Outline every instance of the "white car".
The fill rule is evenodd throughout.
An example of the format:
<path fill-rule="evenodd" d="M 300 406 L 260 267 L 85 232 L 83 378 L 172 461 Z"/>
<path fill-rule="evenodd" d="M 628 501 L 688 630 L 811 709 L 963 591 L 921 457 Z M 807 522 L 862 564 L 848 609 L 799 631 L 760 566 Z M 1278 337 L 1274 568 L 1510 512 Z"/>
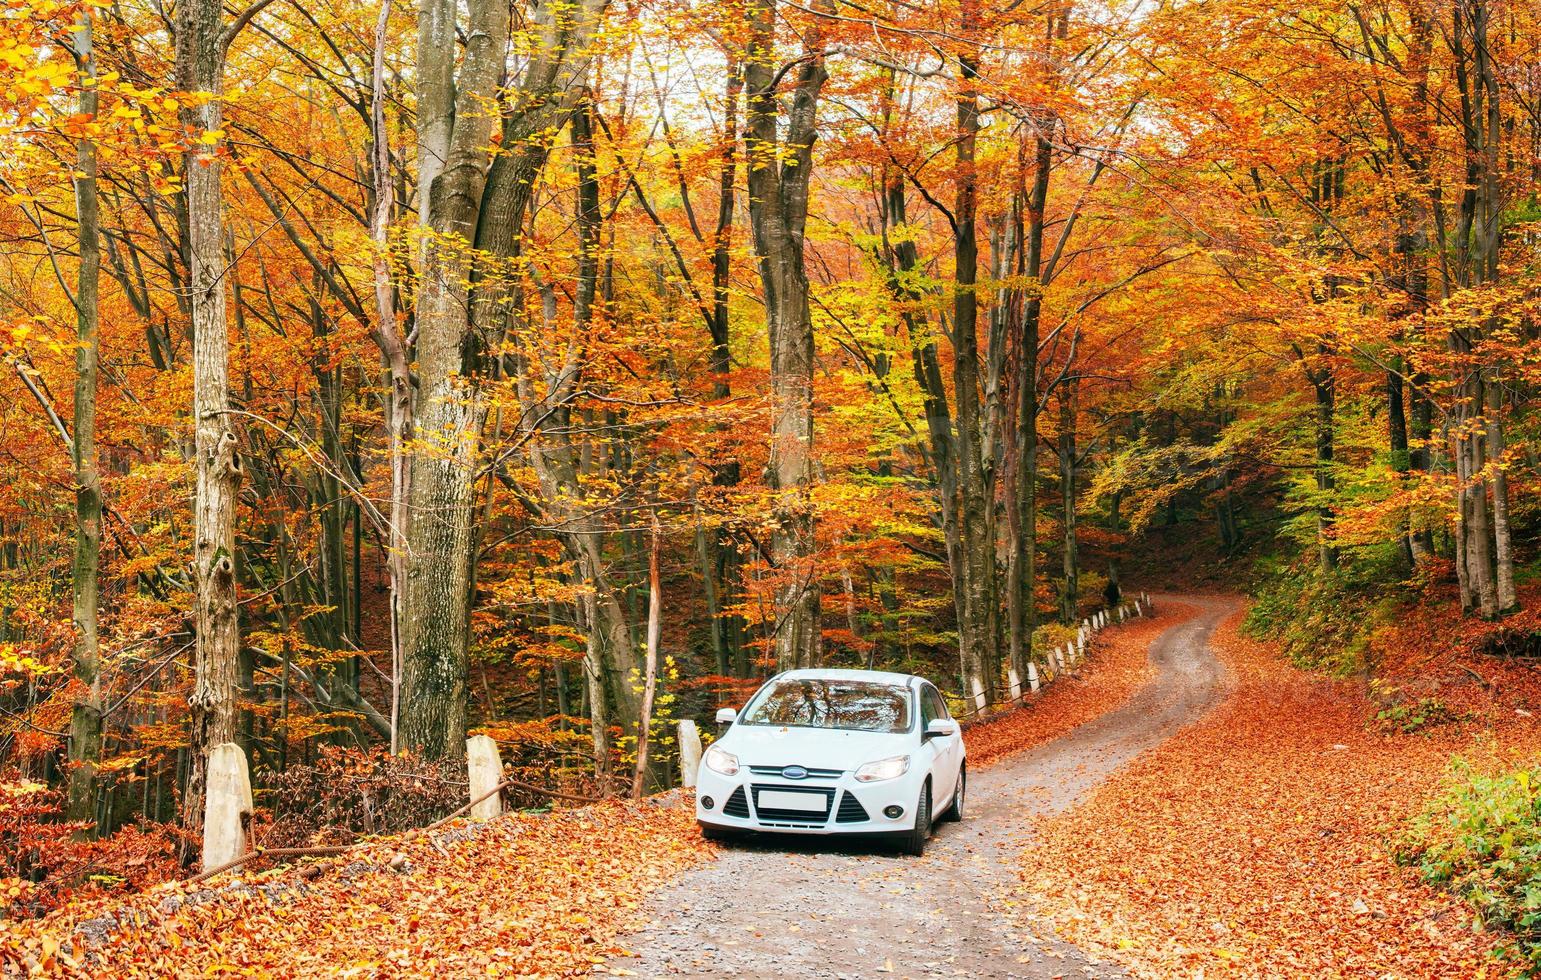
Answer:
<path fill-rule="evenodd" d="M 728 707 L 718 711 L 717 723 L 732 725 L 703 755 L 696 782 L 696 817 L 705 837 L 726 840 L 749 830 L 786 833 L 882 835 L 897 840 L 910 855 L 922 854 L 935 819 L 962 820 L 967 776 L 965 750 L 960 727 L 935 686 L 918 676 L 877 671 L 802 669 L 782 673 L 768 680 L 738 713 Z"/>

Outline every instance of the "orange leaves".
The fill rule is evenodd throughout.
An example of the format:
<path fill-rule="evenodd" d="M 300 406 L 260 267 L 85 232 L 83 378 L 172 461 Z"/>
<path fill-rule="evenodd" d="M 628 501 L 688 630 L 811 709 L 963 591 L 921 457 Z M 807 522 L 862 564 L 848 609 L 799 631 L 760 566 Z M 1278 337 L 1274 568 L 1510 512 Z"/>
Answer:
<path fill-rule="evenodd" d="M 1026 852 L 1026 889 L 1069 939 L 1126 963 L 1140 976 L 1266 977 L 1289 976 L 1377 976 L 1468 977 L 1483 975 L 1492 939 L 1470 930 L 1470 914 L 1456 903 L 1419 885 L 1392 864 L 1385 835 L 1439 779 L 1455 740 L 1383 736 L 1365 723 L 1370 707 L 1354 684 L 1329 681 L 1285 667 L 1273 650 L 1238 635 L 1239 614 L 1216 630 L 1215 643 L 1238 685 L 1222 707 L 1119 774 L 1081 806 L 1042 825 L 1038 842 Z"/>
<path fill-rule="evenodd" d="M 238 883 L 223 878 L 189 892 L 173 885 L 122 904 L 75 907 L 59 915 L 0 934 L 0 964 L 18 968 L 70 943 L 83 925 L 96 967 L 72 967 L 60 957 L 54 975 L 127 977 L 178 976 L 579 976 L 616 951 L 612 939 L 633 916 L 645 893 L 707 854 L 685 806 L 651 801 L 638 805 L 608 804 L 544 816 L 513 815 L 483 826 L 461 824 L 361 851 L 322 865 L 322 871 L 305 879 L 286 871 L 250 877 Z M 389 870 L 393 852 L 405 858 L 400 871 Z"/>

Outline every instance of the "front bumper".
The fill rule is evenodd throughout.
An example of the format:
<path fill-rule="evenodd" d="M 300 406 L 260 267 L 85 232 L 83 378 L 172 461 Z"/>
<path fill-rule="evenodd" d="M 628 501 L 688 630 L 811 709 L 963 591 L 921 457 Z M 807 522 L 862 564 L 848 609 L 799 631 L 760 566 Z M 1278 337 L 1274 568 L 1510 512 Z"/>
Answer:
<path fill-rule="evenodd" d="M 755 772 L 747 766 L 729 778 L 701 766 L 696 789 L 696 817 L 699 824 L 721 829 L 797 834 L 896 834 L 912 829 L 920 790 L 910 775 L 875 783 L 858 783 L 851 772 L 840 772 L 838 776 L 795 780 L 767 771 Z M 887 817 L 884 812 L 889 807 L 901 808 L 897 816 Z"/>

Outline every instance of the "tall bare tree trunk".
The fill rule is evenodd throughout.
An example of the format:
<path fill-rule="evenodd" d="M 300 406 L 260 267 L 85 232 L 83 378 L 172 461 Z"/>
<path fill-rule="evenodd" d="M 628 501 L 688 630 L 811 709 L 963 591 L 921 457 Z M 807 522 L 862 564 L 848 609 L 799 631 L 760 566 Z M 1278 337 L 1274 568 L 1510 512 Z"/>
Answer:
<path fill-rule="evenodd" d="M 660 566 L 661 530 L 655 513 L 652 522 L 648 558 L 649 580 L 649 595 L 643 694 L 637 731 L 637 755 L 632 786 L 632 797 L 639 800 L 643 793 L 649 763 L 650 729 L 656 692 L 658 657 L 662 634 L 662 596 Z"/>
<path fill-rule="evenodd" d="M 458 76 L 445 81 L 445 58 L 453 71 L 456 4 L 451 0 L 433 0 L 420 11 L 419 84 L 420 167 L 426 168 L 429 236 L 422 259 L 422 283 L 416 319 L 420 384 L 414 434 L 430 447 L 414 455 L 410 480 L 411 519 L 407 534 L 407 598 L 402 637 L 403 665 L 399 738 L 402 747 L 430 758 L 459 758 L 463 753 L 466 721 L 474 475 L 486 405 L 463 369 L 463 347 L 468 333 L 474 253 L 488 171 L 488 152 L 498 117 L 488 109 L 503 75 L 509 36 L 509 6 L 496 0 L 475 0 L 469 5 L 465 54 Z M 451 120 L 447 139 L 438 129 L 444 119 Z"/>
<path fill-rule="evenodd" d="M 751 0 L 750 33 L 745 68 L 749 210 L 765 302 L 770 339 L 771 439 L 767 477 L 775 497 L 770 549 L 777 575 L 774 646 L 778 665 L 784 669 L 813 665 L 818 659 L 821 639 L 820 593 L 811 492 L 814 479 L 813 384 L 814 348 L 809 295 L 803 252 L 818 97 L 827 75 L 817 19 L 809 29 L 791 95 L 784 145 L 779 126 L 776 0 Z"/>
<path fill-rule="evenodd" d="M 959 58 L 960 92 L 956 100 L 956 189 L 954 205 L 954 360 L 953 371 L 959 480 L 959 515 L 963 554 L 963 589 L 967 615 L 959 624 L 961 673 L 965 691 L 978 709 L 992 701 L 996 682 L 992 665 L 997 662 L 998 624 L 995 541 L 993 459 L 985 452 L 981 398 L 977 287 L 977 180 L 975 156 L 979 123 L 976 55 L 972 52 Z M 960 21 L 965 37 L 977 24 L 976 0 L 965 0 Z"/>
<path fill-rule="evenodd" d="M 410 478 L 400 737 L 402 747 L 431 758 L 457 758 L 464 753 L 470 610 L 473 590 L 475 476 L 487 406 L 476 373 L 501 370 L 500 352 L 510 321 L 515 317 L 519 240 L 534 178 L 546 159 L 545 134 L 561 129 L 579 96 L 605 0 L 539 6 L 528 24 L 530 43 L 516 87 L 505 84 L 511 11 L 497 0 L 473 0 L 467 5 L 464 53 L 455 72 L 456 0 L 430 0 L 420 14 L 418 99 L 421 187 L 430 176 L 427 231 L 416 320 L 418 378 L 413 435 L 432 449 L 414 454 Z M 488 108 L 502 101 L 500 153 L 488 153 L 500 115 Z"/>
<path fill-rule="evenodd" d="M 1499 616 L 1515 611 L 1519 606 L 1514 577 L 1514 562 L 1511 543 L 1507 480 L 1503 460 L 1505 444 L 1502 426 L 1503 399 L 1501 387 L 1495 375 L 1487 384 L 1486 441 L 1486 455 L 1492 470 L 1492 488 L 1496 607 Z"/>
<path fill-rule="evenodd" d="M 1327 496 L 1335 489 L 1336 481 L 1334 471 L 1335 380 L 1330 367 L 1325 365 L 1319 368 L 1307 368 L 1307 374 L 1315 394 L 1315 430 L 1316 452 L 1315 480 L 1318 493 L 1321 497 L 1316 508 L 1317 522 L 1318 560 L 1322 573 L 1332 572 L 1337 566 L 1337 549 L 1333 541 L 1334 514 Z"/>
<path fill-rule="evenodd" d="M 79 262 L 77 286 L 77 337 L 73 416 L 73 460 L 77 519 L 73 565 L 74 675 L 85 690 L 73 707 L 69 748 L 70 771 L 67 816 L 72 821 L 94 821 L 96 765 L 100 757 L 103 725 L 98 626 L 100 552 L 103 508 L 95 438 L 99 350 L 99 282 L 100 266 L 99 209 L 97 188 L 98 150 L 90 135 L 78 139 L 75 184 Z M 94 121 L 98 113 L 97 64 L 94 50 L 93 7 L 82 6 L 74 33 L 74 54 L 82 81 L 78 110 L 83 118 Z"/>
<path fill-rule="evenodd" d="M 1079 597 L 1079 568 L 1077 502 L 1077 435 L 1076 430 L 1077 408 L 1077 381 L 1073 378 L 1065 378 L 1060 391 L 1060 406 L 1059 461 L 1063 518 L 1062 525 L 1063 534 L 1062 565 L 1063 582 L 1060 613 L 1061 621 L 1067 624 L 1074 622 L 1077 617 Z"/>
<path fill-rule="evenodd" d="M 407 547 L 409 468 L 404 449 L 412 431 L 412 381 L 405 341 L 397 327 L 390 261 L 389 229 L 395 202 L 389 133 L 385 116 L 385 55 L 391 0 L 383 0 L 376 24 L 371 81 L 371 165 L 372 187 L 370 233 L 374 246 L 373 274 L 375 318 L 371 333 L 382 355 L 389 384 L 386 413 L 391 479 L 387 565 L 390 584 L 391 701 L 390 710 L 390 749 L 393 754 L 399 751 L 400 692 L 403 666 L 402 639 L 407 571 Z"/>
<path fill-rule="evenodd" d="M 732 368 L 729 301 L 736 190 L 739 105 L 743 87 L 743 65 L 730 54 L 725 91 L 717 221 L 712 244 L 711 366 L 714 398 L 726 400 L 733 395 L 728 375 Z M 744 623 L 741 617 L 720 612 L 734 601 L 733 584 L 737 579 L 737 557 L 720 526 L 712 525 L 700 529 L 703 580 L 708 606 L 712 646 L 722 675 L 749 676 L 749 660 L 743 642 Z M 713 483 L 720 487 L 736 486 L 742 477 L 737 459 L 724 460 L 712 470 Z"/>
<path fill-rule="evenodd" d="M 1026 677 L 1037 616 L 1034 597 L 1037 542 L 1037 432 L 1038 400 L 1037 357 L 1040 334 L 1045 210 L 1049 185 L 1052 147 L 1046 134 L 1040 134 L 1034 143 L 1033 182 L 1025 200 L 1017 202 L 1018 236 L 1026 241 L 1018 274 L 1032 281 L 1031 293 L 1021 299 L 1021 325 L 1016 338 L 1017 351 L 1016 405 L 1014 414 L 1016 454 L 1012 491 L 1007 504 L 1014 516 L 1010 527 L 1011 543 L 1008 577 L 1009 664 L 1019 683 Z"/>
<path fill-rule="evenodd" d="M 192 137 L 183 158 L 188 230 L 189 294 L 192 311 L 196 472 L 194 523 L 195 682 L 191 702 L 190 768 L 181 812 L 184 828 L 201 828 L 208 751 L 215 745 L 235 740 L 237 675 L 239 651 L 235 514 L 242 467 L 238 452 L 239 441 L 228 401 L 228 340 L 225 303 L 226 276 L 221 170 L 223 68 L 229 39 L 222 25 L 223 6 L 220 0 L 187 0 L 177 6 L 176 61 L 178 88 L 205 97 L 183 99 L 179 120 Z"/>
<path fill-rule="evenodd" d="M 1503 203 L 1501 149 L 1503 138 L 1503 123 L 1499 83 L 1488 32 L 1493 10 L 1488 0 L 1469 0 L 1474 74 L 1473 118 L 1479 138 L 1481 180 L 1477 189 L 1478 218 L 1474 239 L 1476 251 L 1474 264 L 1478 283 L 1497 284 L 1501 278 L 1500 262 L 1503 227 Z M 1492 516 L 1495 615 L 1504 615 L 1518 608 L 1510 528 L 1507 479 L 1504 471 L 1503 394 L 1497 366 L 1490 366 L 1485 373 L 1485 438 L 1486 464 L 1491 468 Z M 1489 334 L 1496 324 L 1485 324 L 1483 334 Z"/>

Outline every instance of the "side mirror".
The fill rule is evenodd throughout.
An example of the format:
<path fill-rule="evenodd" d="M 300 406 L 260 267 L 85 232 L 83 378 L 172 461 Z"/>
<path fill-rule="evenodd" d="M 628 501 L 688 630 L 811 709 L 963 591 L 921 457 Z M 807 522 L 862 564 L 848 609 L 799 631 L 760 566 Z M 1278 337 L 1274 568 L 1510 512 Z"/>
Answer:
<path fill-rule="evenodd" d="M 737 720 L 737 713 L 736 709 L 724 707 L 717 710 L 715 720 L 718 725 L 733 725 Z"/>
<path fill-rule="evenodd" d="M 959 723 L 953 719 L 935 719 L 928 723 L 924 732 L 923 741 L 931 738 L 957 735 L 960 731 Z"/>

